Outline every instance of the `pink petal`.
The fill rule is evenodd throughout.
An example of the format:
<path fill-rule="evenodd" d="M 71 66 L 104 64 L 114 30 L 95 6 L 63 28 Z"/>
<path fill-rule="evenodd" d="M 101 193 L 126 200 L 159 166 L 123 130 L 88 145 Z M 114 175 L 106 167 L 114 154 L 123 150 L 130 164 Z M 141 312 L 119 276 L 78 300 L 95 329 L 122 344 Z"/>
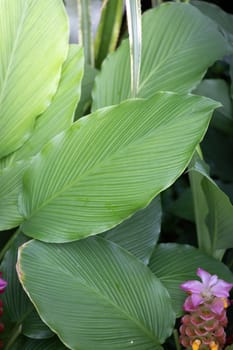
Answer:
<path fill-rule="evenodd" d="M 192 303 L 195 308 L 204 302 L 204 300 L 201 296 L 200 294 L 193 294 L 189 297 L 191 297 Z"/>
<path fill-rule="evenodd" d="M 189 297 L 187 297 L 183 305 L 184 310 L 189 312 L 190 311 L 195 311 L 195 307 L 193 305 L 192 300 L 190 295 Z"/>
<path fill-rule="evenodd" d="M 0 279 L 0 291 L 4 290 L 7 285 L 7 282 L 1 278 Z"/>
<path fill-rule="evenodd" d="M 218 279 L 217 275 L 212 275 L 210 279 L 209 284 L 208 286 L 211 287 L 216 285 L 218 281 Z"/>
<path fill-rule="evenodd" d="M 211 291 L 214 296 L 219 297 L 226 297 L 226 299 L 229 295 L 229 291 L 232 289 L 233 285 L 233 284 L 229 283 L 226 282 L 220 279 L 215 283 L 217 284 L 212 287 L 211 286 Z"/>
<path fill-rule="evenodd" d="M 202 281 L 205 286 L 208 286 L 211 278 L 211 274 L 210 274 L 206 271 L 200 268 L 198 268 L 196 273 L 198 277 L 199 276 L 200 277 Z"/>
<path fill-rule="evenodd" d="M 210 307 L 209 305 L 211 311 L 215 313 L 220 315 L 224 309 L 224 304 L 223 300 L 219 299 L 215 299 L 210 305 Z"/>
<path fill-rule="evenodd" d="M 201 293 L 203 290 L 203 286 L 201 282 L 195 280 L 191 280 L 189 281 L 188 281 L 180 285 L 180 288 L 187 292 L 194 293 Z"/>

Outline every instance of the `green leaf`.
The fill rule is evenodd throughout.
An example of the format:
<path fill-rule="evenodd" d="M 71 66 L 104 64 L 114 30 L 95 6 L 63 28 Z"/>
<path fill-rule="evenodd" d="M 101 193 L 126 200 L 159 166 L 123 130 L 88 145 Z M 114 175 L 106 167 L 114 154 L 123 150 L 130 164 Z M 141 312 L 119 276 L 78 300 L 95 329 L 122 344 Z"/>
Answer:
<path fill-rule="evenodd" d="M 28 166 L 29 162 L 17 162 L 17 160 L 28 159 L 37 153 L 42 147 L 46 143 L 54 136 L 62 131 L 72 125 L 75 109 L 81 93 L 81 81 L 83 73 L 83 58 L 82 49 L 76 45 L 71 45 L 69 52 L 68 57 L 63 66 L 61 79 L 59 83 L 58 89 L 50 105 L 44 113 L 36 120 L 34 130 L 31 137 L 21 148 L 1 162 L 3 170 L 0 170 L 0 230 L 9 229 L 18 226 L 23 220 L 18 209 L 18 197 L 22 183 L 22 177 L 25 171 Z"/>
<path fill-rule="evenodd" d="M 198 86 L 194 93 L 201 95 L 211 98 L 222 103 L 222 107 L 218 108 L 215 112 L 212 121 L 212 125 L 229 134 L 233 136 L 233 127 L 232 108 L 232 104 L 230 95 L 230 91 L 229 87 L 225 81 L 221 79 L 204 79 Z"/>
<path fill-rule="evenodd" d="M 0 171 L 0 231 L 5 230 L 16 227 L 23 221 L 23 217 L 20 214 L 18 208 L 18 197 L 21 185 L 22 185 L 22 177 L 26 168 L 27 164 L 23 162 L 19 162 L 11 166 L 10 166 Z"/>
<path fill-rule="evenodd" d="M 233 28 L 232 23 L 233 19 L 233 15 L 224 11 L 218 6 L 216 4 L 205 2 L 206 1 L 191 0 L 191 4 L 198 8 L 201 12 L 210 18 L 218 24 L 224 32 L 224 34 L 228 36 L 229 44 L 230 42 L 232 46 L 233 32 Z"/>
<path fill-rule="evenodd" d="M 86 111 L 90 109 L 91 101 L 92 103 L 92 98 L 91 93 L 93 88 L 94 82 L 97 72 L 98 71 L 89 65 L 85 65 L 84 71 L 84 75 L 82 80 L 81 91 L 81 97 L 76 110 L 75 113 L 75 120 L 76 120 L 81 117 L 86 113 L 87 115 Z"/>
<path fill-rule="evenodd" d="M 126 0 L 126 9 L 128 29 L 129 34 L 130 54 L 131 78 L 131 97 L 136 97 L 138 93 L 139 87 L 139 82 L 141 62 L 142 41 L 141 8 L 141 0 Z"/>
<path fill-rule="evenodd" d="M 223 37 L 218 31 L 216 25 L 199 11 L 191 5 L 182 3 L 166 3 L 157 8 L 145 12 L 142 18 L 142 45 L 141 70 L 138 96 L 147 98 L 159 91 L 189 92 L 199 83 L 208 67 L 214 63 L 216 59 L 220 58 L 226 53 L 227 45 Z M 130 63 L 129 44 L 127 39 L 115 53 L 109 56 L 102 65 L 102 70 L 96 79 L 95 87 L 93 91 L 93 110 L 97 109 L 104 106 L 115 104 L 130 97 Z"/>
<path fill-rule="evenodd" d="M 119 105 L 97 111 L 91 115 L 81 119 L 70 128 L 53 139 L 34 159 L 25 174 L 22 194 L 20 200 L 20 210 L 25 219 L 22 225 L 23 232 L 29 236 L 50 242 L 61 242 L 78 239 L 105 231 L 115 226 L 130 216 L 136 211 L 147 206 L 152 199 L 160 192 L 171 185 L 184 170 L 192 155 L 196 146 L 202 138 L 208 125 L 210 115 L 214 107 L 218 106 L 215 102 L 201 97 L 189 95 L 178 95 L 170 93 L 159 93 L 149 100 L 142 99 L 127 101 Z"/>
<path fill-rule="evenodd" d="M 46 110 L 36 121 L 32 136 L 13 156 L 13 160 L 22 159 L 26 159 L 34 155 L 41 150 L 42 147 L 53 137 L 65 129 L 72 125 L 73 122 L 75 109 L 80 98 L 81 92 L 81 81 L 83 76 L 84 66 L 83 49 L 77 45 L 70 45 L 69 49 L 68 56 L 62 67 L 61 77 L 57 91 L 50 105 Z"/>
<path fill-rule="evenodd" d="M 176 311 L 177 317 L 181 316 L 183 303 L 187 295 L 179 288 L 180 284 L 188 280 L 197 280 L 196 271 L 199 267 L 207 271 L 212 274 L 216 274 L 221 278 L 229 282 L 233 283 L 233 275 L 230 271 L 224 264 L 205 254 L 192 246 L 169 243 L 167 244 L 161 244 L 157 245 L 150 260 L 149 266 L 154 274 L 158 277 L 168 290 L 171 296 L 174 308 Z"/>
<path fill-rule="evenodd" d="M 54 334 L 40 318 L 38 314 L 34 308 L 31 313 L 24 319 L 22 326 L 22 333 L 26 336 L 33 339 L 45 339 L 50 338 L 54 336 Z"/>
<path fill-rule="evenodd" d="M 45 110 L 49 105 L 53 96 L 56 91 L 60 77 L 61 67 L 66 57 L 68 48 L 68 23 L 64 8 L 62 1 L 56 0 L 47 1 L 41 0 L 1 0 L 0 5 L 0 36 L 1 40 L 0 57 L 1 70 L 0 77 L 0 158 L 14 151 L 21 146 L 29 137 L 34 125 L 35 118 Z"/>
<path fill-rule="evenodd" d="M 55 350 L 53 349 L 60 350 L 64 350 L 69 349 L 63 345 L 56 337 L 51 338 L 53 339 L 39 340 L 35 340 L 29 339 L 25 337 L 20 337 L 9 350 Z"/>
<path fill-rule="evenodd" d="M 9 249 L 6 253 L 1 263 L 0 270 L 3 274 L 4 279 L 8 282 L 8 284 L 4 294 L 1 295 L 1 298 L 4 304 L 4 313 L 6 312 L 12 322 L 21 323 L 26 316 L 33 310 L 33 306 L 27 296 L 19 282 L 15 267 L 17 260 L 18 248 L 21 244 L 25 243 L 28 239 L 17 231 L 15 236 L 13 236 L 12 243 Z"/>
<path fill-rule="evenodd" d="M 124 221 L 119 225 L 103 234 L 103 237 L 108 240 L 110 240 L 118 244 L 122 247 L 129 251 L 144 262 L 146 264 L 148 264 L 149 259 L 156 243 L 157 243 L 159 236 L 161 227 L 162 209 L 161 211 L 160 197 L 158 196 L 144 209 L 137 211 L 133 216 L 128 219 Z"/>
<path fill-rule="evenodd" d="M 210 247 L 212 255 L 218 249 L 227 249 L 233 247 L 233 238 L 231 234 L 233 225 L 233 206 L 230 201 L 228 197 L 217 185 L 209 176 L 205 169 L 205 163 L 198 158 L 190 170 L 198 173 L 201 182 L 201 186 L 200 190 L 205 201 L 205 211 L 206 215 L 204 219 L 208 228 L 209 235 L 210 241 Z"/>
<path fill-rule="evenodd" d="M 117 42 L 122 20 L 123 12 L 123 0 L 107 0 L 103 2 L 101 13 L 101 16 L 96 35 L 94 44 L 95 58 L 95 66 L 100 69 L 102 62 L 109 52 L 111 52 L 115 49 Z"/>
<path fill-rule="evenodd" d="M 93 238 L 68 244 L 47 244 L 37 241 L 32 241 L 21 248 L 17 268 L 20 280 L 37 309 L 42 318 L 67 346 L 74 350 L 83 349 L 109 350 L 122 349 L 133 349 L 144 350 L 161 349 L 160 345 L 171 334 L 174 323 L 174 313 L 171 307 L 171 301 L 166 290 L 160 282 L 143 263 L 117 245 L 99 238 Z"/>

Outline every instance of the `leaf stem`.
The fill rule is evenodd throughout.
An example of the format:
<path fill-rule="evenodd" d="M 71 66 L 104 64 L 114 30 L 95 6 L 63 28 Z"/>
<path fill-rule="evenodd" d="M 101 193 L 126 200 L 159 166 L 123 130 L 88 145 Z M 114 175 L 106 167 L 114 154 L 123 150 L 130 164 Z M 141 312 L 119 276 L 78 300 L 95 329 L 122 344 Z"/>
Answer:
<path fill-rule="evenodd" d="M 4 348 L 5 350 L 9 350 L 21 333 L 22 331 L 22 324 L 18 324 L 18 322 L 15 327 L 13 329 L 10 335 L 8 343 L 6 344 Z"/>
<path fill-rule="evenodd" d="M 130 48 L 131 70 L 131 97 L 136 97 L 138 92 L 139 86 L 140 71 L 141 63 L 141 52 L 142 40 L 141 17 L 141 5 L 140 0 L 126 0 L 126 7 L 128 27 L 129 37 Z"/>
<path fill-rule="evenodd" d="M 178 333 L 177 329 L 174 329 L 173 331 L 173 335 L 176 347 L 177 350 L 181 350 L 181 346 L 180 346 Z"/>

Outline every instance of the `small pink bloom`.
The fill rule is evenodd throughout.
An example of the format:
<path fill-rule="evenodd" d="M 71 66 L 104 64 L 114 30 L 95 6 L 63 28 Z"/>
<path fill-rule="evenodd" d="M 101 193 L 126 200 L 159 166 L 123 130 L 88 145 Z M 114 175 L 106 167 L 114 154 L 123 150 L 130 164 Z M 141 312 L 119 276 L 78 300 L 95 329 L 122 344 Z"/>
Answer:
<path fill-rule="evenodd" d="M 229 292 L 233 286 L 233 284 L 224 281 L 220 279 L 218 279 L 217 275 L 211 275 L 206 271 L 198 267 L 196 275 L 200 277 L 201 281 L 191 280 L 181 284 L 181 288 L 190 295 L 185 302 L 184 307 L 185 311 L 191 311 L 201 304 L 209 300 L 211 300 L 215 297 L 224 298 L 229 298 Z M 215 305 L 215 310 L 218 310 L 218 313 L 221 313 L 222 308 L 224 307 L 224 303 L 219 302 L 218 305 Z"/>

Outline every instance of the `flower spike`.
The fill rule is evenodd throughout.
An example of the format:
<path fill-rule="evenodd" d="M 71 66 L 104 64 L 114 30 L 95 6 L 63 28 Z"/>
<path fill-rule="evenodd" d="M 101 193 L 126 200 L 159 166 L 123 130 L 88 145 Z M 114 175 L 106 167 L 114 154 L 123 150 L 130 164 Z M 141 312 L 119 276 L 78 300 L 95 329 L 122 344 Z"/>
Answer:
<path fill-rule="evenodd" d="M 197 271 L 197 275 L 202 281 L 194 280 L 186 281 L 180 286 L 188 295 L 183 306 L 186 313 L 181 319 L 180 334 L 180 342 L 185 348 L 195 350 L 222 350 L 226 340 L 226 336 L 224 328 L 227 324 L 226 308 L 230 305 L 228 298 L 230 291 L 233 285 L 223 280 L 219 279 L 217 275 L 212 275 L 206 271 L 198 267 Z"/>

